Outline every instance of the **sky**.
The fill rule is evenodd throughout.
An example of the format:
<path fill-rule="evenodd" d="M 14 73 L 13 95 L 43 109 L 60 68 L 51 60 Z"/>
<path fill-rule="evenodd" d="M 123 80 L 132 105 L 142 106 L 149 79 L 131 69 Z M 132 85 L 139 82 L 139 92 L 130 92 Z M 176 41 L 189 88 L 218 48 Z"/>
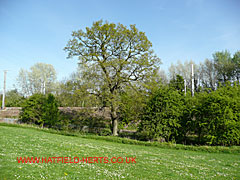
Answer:
<path fill-rule="evenodd" d="M 0 0 L 0 92 L 3 87 L 3 70 L 8 70 L 7 75 L 7 90 L 13 90 L 17 84 L 16 80 L 19 70 L 22 68 L 27 70 L 37 62 L 52 64 L 57 71 L 58 81 L 70 76 L 69 75 L 77 69 L 77 59 L 66 59 L 67 53 L 63 50 L 71 36 L 71 32 L 75 30 L 84 29 L 91 26 L 94 21 L 102 20 L 126 25 L 135 24 L 139 30 L 145 32 L 148 39 L 152 42 L 154 51 L 162 61 L 161 69 L 166 71 L 170 65 L 180 61 L 192 60 L 197 63 L 202 62 L 207 58 L 212 58 L 212 54 L 217 51 L 228 50 L 233 54 L 240 49 L 240 0 L 125 0 L 120 0 L 116 1 L 112 0 Z"/>

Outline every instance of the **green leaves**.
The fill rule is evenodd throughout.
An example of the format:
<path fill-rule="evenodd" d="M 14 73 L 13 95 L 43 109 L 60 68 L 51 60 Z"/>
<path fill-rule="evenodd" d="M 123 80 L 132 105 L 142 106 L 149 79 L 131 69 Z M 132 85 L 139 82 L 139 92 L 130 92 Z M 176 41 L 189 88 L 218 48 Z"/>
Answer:
<path fill-rule="evenodd" d="M 214 53 L 213 56 L 214 65 L 217 73 L 217 78 L 220 82 L 224 82 L 225 83 L 227 81 L 234 80 L 235 72 L 235 65 L 236 65 L 233 60 L 230 53 L 226 49 L 225 51 L 219 52 Z"/>
<path fill-rule="evenodd" d="M 24 123 L 36 124 L 38 125 L 52 127 L 57 123 L 59 114 L 58 111 L 58 105 L 56 101 L 54 96 L 51 94 L 50 94 L 47 96 L 46 96 L 42 94 L 35 94 L 33 95 L 27 99 L 25 101 L 22 107 L 22 110 L 20 114 L 20 121 Z"/>
<path fill-rule="evenodd" d="M 182 99 L 182 95 L 177 91 L 169 88 L 167 86 L 159 89 L 152 97 L 148 103 L 146 109 L 145 107 L 143 118 L 141 122 L 141 124 L 138 131 L 144 134 L 148 134 L 146 138 L 151 140 L 154 139 L 161 139 L 161 141 L 174 141 L 178 133 L 178 129 L 181 127 L 180 122 L 181 118 L 183 114 L 184 107 L 184 103 Z"/>
<path fill-rule="evenodd" d="M 229 85 L 219 87 L 217 90 L 210 93 L 200 93 L 196 96 L 199 100 L 195 108 L 194 115 L 196 119 L 195 127 L 198 133 L 199 139 L 204 140 L 207 144 L 216 145 L 232 145 L 239 144 L 240 134 L 240 89 L 239 85 L 235 85 L 227 84 Z"/>
<path fill-rule="evenodd" d="M 43 117 L 42 116 L 45 125 L 47 125 L 49 127 L 53 127 L 58 121 L 59 115 L 58 104 L 54 96 L 55 95 L 49 94 L 47 97 L 45 104 L 43 105 L 44 107 L 44 111 L 42 115 Z"/>
<path fill-rule="evenodd" d="M 227 83 L 225 86 L 221 86 L 215 91 L 209 93 L 203 92 L 196 93 L 196 97 L 191 97 L 188 93 L 185 97 L 180 91 L 173 88 L 163 87 L 153 94 L 144 110 L 144 114 L 139 128 L 140 138 L 147 140 L 175 141 L 183 143 L 192 142 L 199 144 L 220 145 L 228 146 L 233 145 L 238 145 L 240 142 L 240 85 Z M 195 138 L 190 141 L 190 137 Z"/>
<path fill-rule="evenodd" d="M 24 102 L 25 99 L 22 94 L 20 94 L 17 90 L 17 89 L 9 91 L 6 94 L 6 107 L 21 107 L 23 102 Z M 1 101 L 0 99 L 0 104 L 2 104 Z"/>

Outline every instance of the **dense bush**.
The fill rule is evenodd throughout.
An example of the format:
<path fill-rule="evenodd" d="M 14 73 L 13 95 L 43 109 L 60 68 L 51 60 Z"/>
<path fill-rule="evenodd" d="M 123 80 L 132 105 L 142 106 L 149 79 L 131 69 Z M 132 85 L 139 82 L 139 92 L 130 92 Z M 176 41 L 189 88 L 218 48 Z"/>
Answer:
<path fill-rule="evenodd" d="M 239 144 L 240 140 L 240 89 L 239 85 L 234 85 L 229 84 L 219 87 L 217 90 L 210 93 L 204 93 L 198 94 L 198 102 L 194 109 L 195 122 L 194 124 L 196 132 L 195 132 L 198 136 L 199 141 L 203 141 L 208 144 L 215 145 L 234 145 Z"/>
<path fill-rule="evenodd" d="M 138 130 L 141 134 L 141 138 L 148 140 L 154 140 L 167 141 L 167 142 L 171 141 L 175 141 L 175 139 L 178 135 L 178 130 L 181 126 L 180 124 L 184 109 L 184 104 L 183 97 L 182 93 L 178 92 L 178 91 L 173 89 L 166 86 L 159 89 L 156 93 L 150 100 L 147 105 L 147 106 L 144 110 L 144 115 Z"/>
<path fill-rule="evenodd" d="M 35 94 L 25 100 L 24 104 L 23 102 L 22 110 L 20 114 L 20 122 L 26 123 L 35 124 L 42 126 L 52 127 L 57 123 L 58 119 L 58 105 L 53 95 L 51 93 L 47 96 L 46 96 L 42 94 Z"/>
<path fill-rule="evenodd" d="M 32 124 L 43 125 L 43 122 L 42 115 L 44 111 L 43 106 L 44 105 L 46 100 L 44 95 L 40 94 L 35 94 L 33 95 L 27 99 L 25 101 L 22 106 L 22 110 L 20 114 L 20 121 L 24 123 L 28 123 Z"/>
<path fill-rule="evenodd" d="M 145 105 L 145 101 L 146 97 L 142 94 L 134 90 L 127 88 L 126 88 L 125 92 L 122 92 L 120 96 L 121 97 L 121 101 L 119 111 L 119 118 L 120 120 L 119 129 L 123 128 L 124 126 L 127 127 L 134 123 L 136 123 L 141 119 L 141 115 L 143 111 L 143 109 Z"/>
<path fill-rule="evenodd" d="M 58 122 L 59 119 L 59 115 L 58 104 L 55 98 L 52 94 L 49 94 L 44 105 L 44 111 L 42 115 L 43 117 L 44 125 L 51 127 L 55 126 Z"/>
<path fill-rule="evenodd" d="M 178 89 L 165 87 L 160 89 L 150 100 L 147 106 L 144 110 L 143 118 L 140 125 L 138 134 L 140 139 L 149 140 L 174 141 L 186 144 L 187 143 L 217 145 L 223 145 L 227 146 L 232 145 L 239 145 L 240 141 L 240 86 L 236 84 L 232 84 L 228 83 L 223 86 L 219 86 L 216 91 L 208 91 L 196 93 L 195 97 L 191 97 L 190 94 L 185 95 Z"/>

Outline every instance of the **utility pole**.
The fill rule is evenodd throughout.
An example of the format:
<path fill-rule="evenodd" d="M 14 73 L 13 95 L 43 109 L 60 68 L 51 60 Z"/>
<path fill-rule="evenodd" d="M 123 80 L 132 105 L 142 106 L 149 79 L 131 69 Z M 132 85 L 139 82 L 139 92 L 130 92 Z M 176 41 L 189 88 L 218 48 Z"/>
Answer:
<path fill-rule="evenodd" d="M 2 109 L 6 108 L 5 107 L 5 100 L 6 86 L 6 78 L 7 70 L 4 70 L 4 83 L 3 90 L 2 103 Z"/>
<path fill-rule="evenodd" d="M 192 98 L 194 95 L 194 70 L 193 63 L 191 69 L 192 69 L 191 73 L 192 83 Z"/>

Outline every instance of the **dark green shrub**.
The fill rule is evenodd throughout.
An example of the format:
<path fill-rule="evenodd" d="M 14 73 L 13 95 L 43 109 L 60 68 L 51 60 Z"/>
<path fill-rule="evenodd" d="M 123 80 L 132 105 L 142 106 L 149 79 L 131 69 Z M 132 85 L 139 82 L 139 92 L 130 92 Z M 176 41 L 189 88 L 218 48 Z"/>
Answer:
<path fill-rule="evenodd" d="M 43 121 L 43 116 L 42 116 L 44 112 L 44 104 L 46 103 L 46 99 L 44 95 L 40 94 L 35 94 L 33 95 L 27 99 L 25 101 L 23 104 L 21 113 L 20 114 L 20 119 L 19 117 L 20 122 L 26 123 L 35 124 L 43 126 L 44 122 Z"/>
<path fill-rule="evenodd" d="M 143 109 L 146 104 L 145 105 L 146 96 L 145 96 L 139 92 L 136 91 L 127 87 L 124 92 L 122 92 L 120 96 L 121 100 L 119 111 L 121 112 L 119 114 L 120 118 L 119 129 L 123 129 L 123 126 L 130 125 L 131 123 L 135 123 L 139 121 L 141 119 L 141 115 L 143 111 Z"/>
<path fill-rule="evenodd" d="M 55 95 L 49 94 L 48 95 L 44 105 L 44 111 L 42 115 L 44 117 L 42 117 L 44 122 L 44 126 L 45 125 L 49 127 L 53 127 L 57 124 L 59 119 L 59 115 L 58 104 L 54 96 Z"/>
<path fill-rule="evenodd" d="M 20 115 L 20 119 L 19 117 L 20 122 L 26 123 L 39 125 L 43 127 L 44 126 L 52 127 L 53 126 L 57 123 L 58 119 L 58 106 L 56 101 L 53 95 L 51 93 L 47 96 L 46 96 L 42 94 L 35 94 L 30 97 L 24 101 Z"/>
<path fill-rule="evenodd" d="M 239 85 L 232 85 L 228 84 L 220 87 L 217 90 L 210 93 L 203 93 L 198 96 L 199 102 L 195 108 L 194 113 L 196 120 L 195 126 L 196 128 L 196 132 L 199 138 L 200 139 L 211 145 L 236 145 L 240 143 L 240 90 Z"/>
<path fill-rule="evenodd" d="M 167 141 L 167 142 L 171 141 L 175 141 L 176 137 L 177 137 L 179 128 L 181 127 L 180 122 L 183 114 L 184 106 L 183 98 L 182 93 L 179 93 L 178 91 L 168 87 L 163 87 L 157 91 L 155 95 L 151 98 L 147 105 L 147 106 L 144 110 L 144 114 L 140 125 L 138 130 L 143 136 L 139 135 L 142 139 L 147 138 L 144 140 L 157 140 L 162 142 Z"/>

